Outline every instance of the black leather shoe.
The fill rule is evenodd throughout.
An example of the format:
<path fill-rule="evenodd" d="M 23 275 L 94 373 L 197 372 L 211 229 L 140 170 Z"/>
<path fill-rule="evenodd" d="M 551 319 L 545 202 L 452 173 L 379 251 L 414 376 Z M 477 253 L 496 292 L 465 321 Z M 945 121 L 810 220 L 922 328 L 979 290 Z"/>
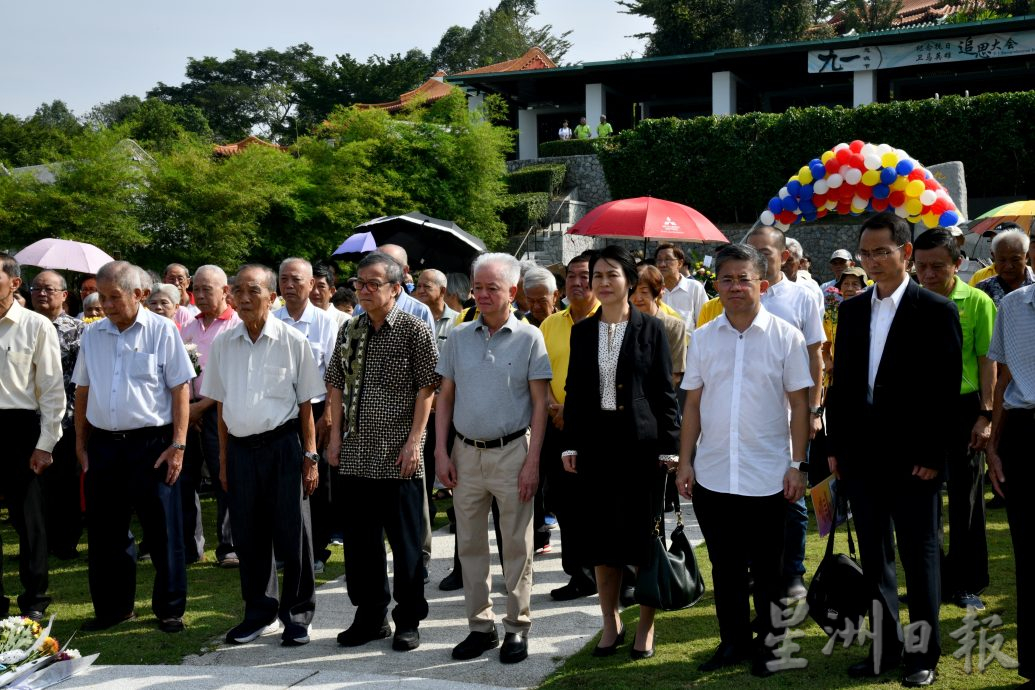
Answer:
<path fill-rule="evenodd" d="M 767 662 L 774 659 L 771 654 L 762 653 L 756 654 L 752 660 L 751 670 L 750 671 L 751 675 L 760 678 L 768 678 L 776 673 L 768 667 Z"/>
<path fill-rule="evenodd" d="M 605 646 L 598 645 L 594 647 L 592 654 L 595 657 L 606 657 L 614 655 L 616 653 L 617 647 L 625 642 L 625 628 L 624 627 L 620 630 L 612 644 Z"/>
<path fill-rule="evenodd" d="M 517 633 L 509 632 L 505 634 L 503 645 L 500 650 L 500 661 L 507 664 L 520 662 L 527 658 L 528 654 L 527 647 L 527 636 L 523 633 Z"/>
<path fill-rule="evenodd" d="M 709 672 L 717 670 L 724 667 L 738 664 L 750 658 L 751 654 L 749 649 L 726 644 L 720 643 L 712 657 L 707 661 L 698 666 L 698 670 L 704 672 Z"/>
<path fill-rule="evenodd" d="M 896 658 L 892 661 L 882 660 L 880 668 L 874 670 L 874 663 L 872 658 L 868 657 L 864 660 L 856 663 L 848 667 L 848 676 L 854 678 L 874 678 L 894 669 L 899 665 L 899 659 Z"/>
<path fill-rule="evenodd" d="M 596 588 L 586 585 L 581 585 L 572 581 L 565 585 L 550 592 L 552 598 L 557 601 L 569 601 L 596 594 Z"/>
<path fill-rule="evenodd" d="M 453 591 L 463 589 L 462 573 L 454 570 L 442 580 L 439 585 L 439 589 L 443 591 Z"/>
<path fill-rule="evenodd" d="M 630 658 L 633 660 L 639 660 L 648 659 L 654 656 L 654 649 L 653 645 L 650 649 L 644 650 L 636 649 L 634 646 L 630 648 Z"/>
<path fill-rule="evenodd" d="M 904 675 L 901 682 L 904 687 L 925 687 L 933 684 L 936 678 L 936 671 L 933 669 L 920 669 Z"/>
<path fill-rule="evenodd" d="M 44 612 L 40 610 L 31 609 L 22 612 L 21 615 L 34 621 L 38 622 L 42 621 L 44 616 Z"/>
<path fill-rule="evenodd" d="M 346 647 L 354 647 L 363 645 L 374 640 L 385 639 L 392 635 L 392 630 L 387 620 L 378 628 L 371 628 L 363 626 L 355 622 L 347 629 L 337 635 L 337 641 L 339 645 Z"/>
<path fill-rule="evenodd" d="M 803 578 L 799 575 L 795 575 L 787 578 L 784 596 L 792 601 L 798 601 L 805 598 L 807 594 L 807 589 L 804 584 Z"/>
<path fill-rule="evenodd" d="M 94 618 L 82 625 L 80 629 L 85 632 L 90 632 L 106 630 L 121 623 L 134 620 L 136 617 L 133 611 L 124 616 L 113 618 Z"/>
<path fill-rule="evenodd" d="M 484 632 L 472 631 L 462 642 L 455 646 L 452 652 L 452 657 L 457 660 L 467 660 L 476 658 L 486 651 L 496 648 L 499 644 L 498 634 L 495 628 L 490 632 Z"/>
<path fill-rule="evenodd" d="M 170 617 L 159 620 L 159 630 L 166 633 L 177 633 L 183 631 L 185 627 L 181 617 Z"/>
<path fill-rule="evenodd" d="M 418 648 L 420 643 L 420 638 L 418 628 L 400 629 L 396 630 L 393 640 L 392 645 L 393 650 L 398 651 L 410 651 Z"/>

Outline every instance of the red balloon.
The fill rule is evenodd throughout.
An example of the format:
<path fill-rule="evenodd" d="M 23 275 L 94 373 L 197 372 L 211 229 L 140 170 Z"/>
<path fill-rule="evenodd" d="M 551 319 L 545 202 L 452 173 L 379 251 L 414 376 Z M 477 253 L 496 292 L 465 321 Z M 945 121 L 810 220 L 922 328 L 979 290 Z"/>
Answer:
<path fill-rule="evenodd" d="M 849 164 L 850 158 L 852 152 L 848 149 L 841 149 L 835 154 L 835 158 L 838 162 L 838 169 L 841 165 L 845 165 Z"/>
<path fill-rule="evenodd" d="M 829 195 L 823 194 L 814 194 L 812 198 L 812 202 L 818 209 L 823 207 L 827 201 Z"/>
<path fill-rule="evenodd" d="M 826 208 L 821 208 L 817 210 L 816 214 L 817 218 L 823 218 L 828 212 Z"/>
<path fill-rule="evenodd" d="M 827 174 L 833 174 L 838 172 L 840 168 L 841 164 L 836 156 L 832 157 L 824 164 Z"/>
<path fill-rule="evenodd" d="M 838 203 L 837 210 L 839 214 L 848 214 L 851 210 L 851 206 L 850 201 L 842 201 Z"/>
<path fill-rule="evenodd" d="M 936 191 L 940 188 L 940 184 L 933 178 L 930 178 L 923 181 L 926 189 Z"/>
<path fill-rule="evenodd" d="M 937 199 L 930 207 L 930 212 L 940 216 L 943 213 L 948 210 L 948 206 L 944 199 Z"/>
<path fill-rule="evenodd" d="M 860 153 L 864 145 L 864 142 L 860 140 L 855 140 L 850 143 L 849 148 L 852 153 Z"/>
<path fill-rule="evenodd" d="M 861 172 L 865 172 L 866 168 L 863 156 L 859 153 L 855 153 L 850 156 L 849 160 L 848 165 L 861 171 Z"/>
<path fill-rule="evenodd" d="M 854 190 L 847 185 L 843 185 L 842 187 L 837 190 L 838 194 L 839 200 L 843 202 L 846 201 L 850 202 L 854 196 Z"/>
<path fill-rule="evenodd" d="M 795 221 L 797 217 L 792 211 L 783 210 L 777 217 L 780 221 L 784 223 L 789 225 Z"/>
<path fill-rule="evenodd" d="M 908 180 L 912 181 L 913 180 L 924 180 L 924 175 L 922 171 L 918 168 L 914 168 L 908 175 Z"/>
<path fill-rule="evenodd" d="M 905 203 L 906 198 L 906 194 L 902 191 L 894 191 L 887 197 L 889 204 L 893 207 L 898 207 Z"/>
<path fill-rule="evenodd" d="M 887 198 L 882 199 L 878 198 L 874 198 L 870 201 L 874 209 L 874 210 L 879 212 L 884 211 L 888 208 L 889 204 L 889 199 Z"/>
<path fill-rule="evenodd" d="M 856 187 L 855 191 L 856 195 L 865 200 L 869 200 L 872 196 L 873 192 L 873 188 L 864 184 L 860 183 Z"/>

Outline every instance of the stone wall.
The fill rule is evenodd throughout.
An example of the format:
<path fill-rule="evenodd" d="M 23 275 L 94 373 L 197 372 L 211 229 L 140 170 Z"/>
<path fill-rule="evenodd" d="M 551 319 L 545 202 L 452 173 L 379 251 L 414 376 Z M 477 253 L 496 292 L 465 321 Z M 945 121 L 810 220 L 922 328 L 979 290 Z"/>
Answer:
<path fill-rule="evenodd" d="M 551 157 L 532 159 L 507 161 L 508 171 L 512 172 L 531 165 L 553 163 L 564 163 L 567 167 L 567 172 L 564 184 L 565 189 L 577 188 L 577 199 L 586 203 L 587 207 L 591 209 L 601 204 L 612 200 L 602 167 L 596 155 L 582 155 L 578 156 Z"/>

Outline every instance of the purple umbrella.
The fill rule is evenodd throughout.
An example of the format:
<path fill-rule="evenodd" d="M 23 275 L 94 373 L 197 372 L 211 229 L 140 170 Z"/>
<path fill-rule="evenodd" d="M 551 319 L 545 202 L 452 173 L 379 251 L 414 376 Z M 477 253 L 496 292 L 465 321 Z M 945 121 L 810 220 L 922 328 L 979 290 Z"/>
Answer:
<path fill-rule="evenodd" d="M 371 232 L 362 232 L 354 234 L 346 239 L 335 251 L 332 255 L 333 258 L 339 259 L 345 261 L 358 261 L 367 253 L 374 251 L 377 247 L 377 243 Z"/>
<path fill-rule="evenodd" d="M 21 264 L 41 267 L 47 269 L 58 269 L 90 274 L 96 274 L 101 266 L 115 259 L 92 244 L 55 238 L 48 238 L 33 243 L 16 254 L 15 259 Z"/>

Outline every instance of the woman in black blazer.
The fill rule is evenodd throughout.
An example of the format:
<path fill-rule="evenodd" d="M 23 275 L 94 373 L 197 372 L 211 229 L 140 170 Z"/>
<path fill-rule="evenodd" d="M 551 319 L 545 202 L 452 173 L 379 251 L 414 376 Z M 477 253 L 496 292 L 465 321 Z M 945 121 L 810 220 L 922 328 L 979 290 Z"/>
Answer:
<path fill-rule="evenodd" d="M 660 321 L 631 308 L 628 300 L 637 282 L 637 269 L 630 253 L 618 246 L 608 246 L 590 260 L 592 287 L 602 306 L 595 315 L 575 325 L 571 333 L 569 370 L 566 383 L 565 432 L 568 449 L 561 455 L 566 471 L 578 473 L 579 492 L 588 505 L 580 513 L 585 515 L 592 500 L 605 510 L 595 509 L 593 529 L 585 532 L 589 538 L 582 546 L 584 561 L 594 565 L 603 619 L 603 634 L 594 656 L 611 656 L 626 637 L 617 611 L 623 566 L 642 566 L 647 560 L 653 539 L 655 520 L 662 517 L 666 465 L 660 459 L 678 453 L 679 429 L 667 337 Z M 630 655 L 636 660 L 653 656 L 653 626 L 655 610 L 641 605 L 639 624 Z"/>

